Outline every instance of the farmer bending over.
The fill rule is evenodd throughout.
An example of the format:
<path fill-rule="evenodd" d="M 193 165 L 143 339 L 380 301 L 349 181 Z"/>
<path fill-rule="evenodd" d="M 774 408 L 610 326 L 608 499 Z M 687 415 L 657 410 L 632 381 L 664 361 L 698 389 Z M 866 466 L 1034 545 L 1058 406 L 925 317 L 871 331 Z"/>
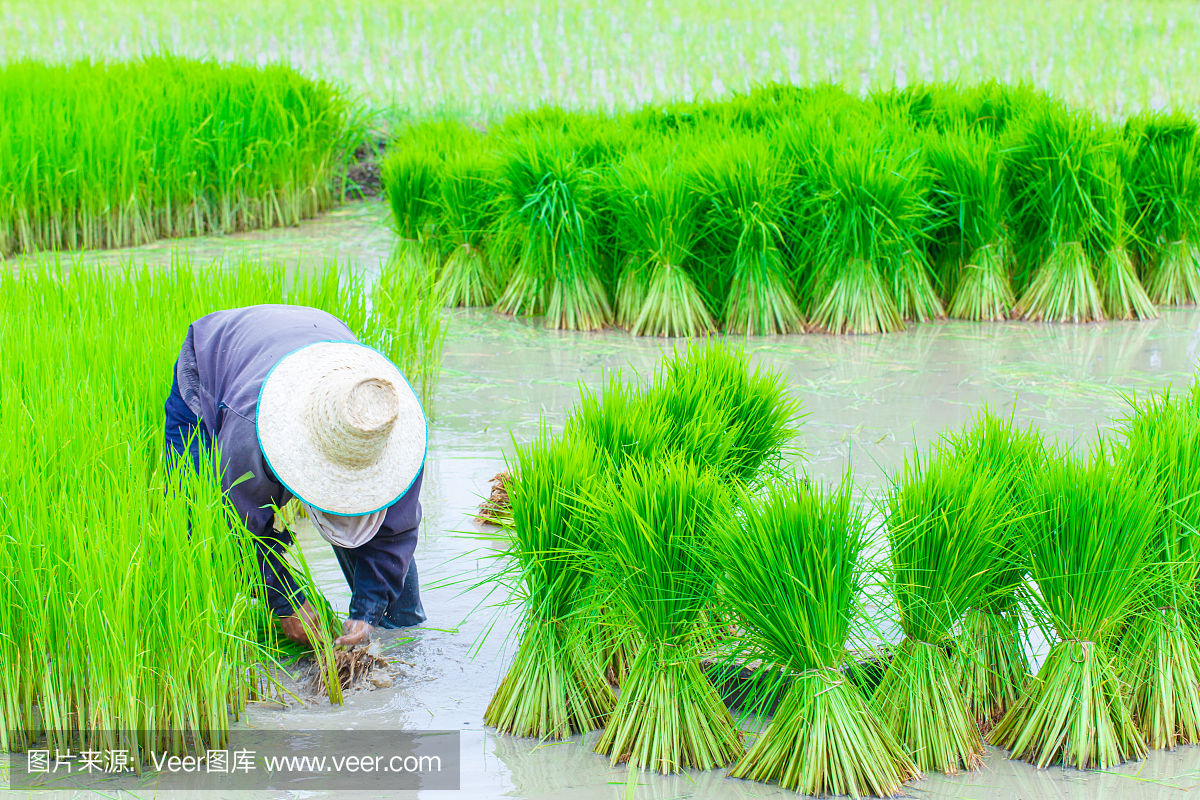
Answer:
<path fill-rule="evenodd" d="M 416 395 L 396 366 L 380 353 L 357 342 L 345 324 L 326 312 L 300 306 L 264 305 L 209 313 L 190 325 L 176 364 L 174 382 L 166 404 L 166 443 L 177 460 L 188 450 L 194 469 L 199 469 L 199 440 L 219 452 L 223 488 L 233 507 L 251 533 L 259 537 L 258 560 L 266 586 L 267 600 L 289 640 L 307 643 L 306 625 L 316 628 L 316 614 L 280 557 L 293 536 L 286 528 L 276 531 L 274 509 L 297 497 L 320 535 L 331 544 L 353 594 L 349 616 L 335 644 L 352 645 L 369 641 L 373 627 L 394 628 L 415 625 L 425 620 L 413 557 L 421 514 L 419 499 L 426 445 L 426 421 Z"/>

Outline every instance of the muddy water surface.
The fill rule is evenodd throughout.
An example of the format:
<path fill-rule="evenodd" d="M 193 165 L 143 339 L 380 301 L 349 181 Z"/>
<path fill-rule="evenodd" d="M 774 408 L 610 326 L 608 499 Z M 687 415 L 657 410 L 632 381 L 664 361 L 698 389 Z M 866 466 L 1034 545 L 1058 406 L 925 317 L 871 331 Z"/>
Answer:
<path fill-rule="evenodd" d="M 260 728 L 367 730 L 398 727 L 462 730 L 462 796 L 474 798 L 620 798 L 725 798 L 796 797 L 771 786 L 727 779 L 721 771 L 642 777 L 630 788 L 625 767 L 612 768 L 589 748 L 594 736 L 549 744 L 494 735 L 481 724 L 484 710 L 512 655 L 514 612 L 492 606 L 504 600 L 502 588 L 486 578 L 496 567 L 485 532 L 470 520 L 513 439 L 526 440 L 544 420 L 557 427 L 582 385 L 598 388 L 605 369 L 650 371 L 668 342 L 632 339 L 619 332 L 576 334 L 543 330 L 536 321 L 514 321 L 481 311 L 452 313 L 423 494 L 426 517 L 418 557 L 428 622 L 419 629 L 385 635 L 390 654 L 411 663 L 392 688 L 351 694 L 344 706 L 254 707 L 243 724 Z M 746 344 L 762 366 L 782 371 L 808 414 L 802 440 L 810 473 L 837 479 L 851 462 L 854 478 L 869 495 L 912 445 L 924 445 L 940 432 L 964 422 L 984 402 L 1080 448 L 1126 409 L 1122 393 L 1185 384 L 1193 374 L 1200 345 L 1200 311 L 1175 310 L 1152 322 L 1072 326 L 947 323 L 914 326 L 901 334 L 867 337 L 794 336 L 746 340 Z M 1185 798 L 1200 782 L 1200 748 L 1184 748 L 1102 773 L 1032 768 L 991 749 L 983 769 L 963 776 L 933 776 L 910 786 L 912 797 L 1000 799 L 1024 798 Z M 292 231 L 192 242 L 193 260 L 258 247 L 289 259 L 299 250 L 319 257 L 337 252 L 372 270 L 391 245 L 377 206 L 363 205 Z M 330 550 L 306 530 L 301 541 L 324 587 L 342 611 L 349 594 Z M 170 258 L 170 246 L 136 249 L 140 256 Z"/>

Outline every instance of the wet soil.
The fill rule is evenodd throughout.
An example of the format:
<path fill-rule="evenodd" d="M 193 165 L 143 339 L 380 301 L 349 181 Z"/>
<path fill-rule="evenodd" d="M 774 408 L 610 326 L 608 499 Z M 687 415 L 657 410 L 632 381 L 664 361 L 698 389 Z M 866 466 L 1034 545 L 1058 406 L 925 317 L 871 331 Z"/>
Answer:
<path fill-rule="evenodd" d="M 380 166 L 384 157 L 388 139 L 384 136 L 376 136 L 356 148 L 353 161 L 347 169 L 347 185 L 344 193 L 347 200 L 361 200 L 378 197 L 382 193 L 381 170 Z"/>

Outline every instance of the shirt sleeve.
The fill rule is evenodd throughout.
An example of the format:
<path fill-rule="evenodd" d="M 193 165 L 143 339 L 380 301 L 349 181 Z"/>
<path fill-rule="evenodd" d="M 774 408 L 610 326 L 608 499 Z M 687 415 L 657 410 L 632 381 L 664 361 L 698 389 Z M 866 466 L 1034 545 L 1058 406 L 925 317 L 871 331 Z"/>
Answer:
<path fill-rule="evenodd" d="M 379 532 L 368 542 L 356 548 L 343 549 L 353 570 L 353 593 L 349 613 L 350 619 L 363 620 L 374 626 L 378 624 L 390 605 L 400 596 L 416 546 L 422 513 L 419 497 L 423 476 L 423 468 L 405 495 L 389 508 Z"/>

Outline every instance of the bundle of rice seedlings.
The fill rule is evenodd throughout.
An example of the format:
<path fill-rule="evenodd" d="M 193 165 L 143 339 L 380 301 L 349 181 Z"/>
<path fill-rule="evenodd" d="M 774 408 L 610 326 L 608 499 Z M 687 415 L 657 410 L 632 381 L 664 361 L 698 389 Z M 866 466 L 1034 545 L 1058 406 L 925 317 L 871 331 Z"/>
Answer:
<path fill-rule="evenodd" d="M 1022 243 L 1020 256 L 1030 265 L 1037 264 L 1012 313 L 1025 320 L 1087 322 L 1105 319 L 1094 267 L 1084 244 L 1103 224 L 1094 190 L 1104 182 L 1111 144 L 1089 116 L 1056 110 L 1045 111 L 1022 122 L 1011 134 L 1007 145 L 1006 183 L 1014 203 L 1013 215 L 1016 234 Z"/>
<path fill-rule="evenodd" d="M 593 210 L 590 204 L 593 177 L 563 139 L 532 134 L 513 143 L 501 167 L 501 182 L 507 197 L 509 225 L 519 228 L 522 238 L 520 258 L 495 308 L 500 314 L 546 314 L 549 327 L 576 330 L 598 330 L 611 321 L 612 313 L 606 290 L 598 272 L 593 237 Z"/>
<path fill-rule="evenodd" d="M 888 491 L 885 513 L 891 555 L 886 577 L 905 636 L 874 695 L 875 702 L 887 727 L 912 755 L 919 770 L 951 773 L 980 766 L 983 748 L 973 714 L 968 708 L 947 650 L 953 643 L 953 632 L 968 609 L 979 605 L 987 589 L 986 575 L 1004 563 L 998 540 L 1008 514 L 1002 481 L 936 450 L 923 460 L 918 453 L 906 459 L 901 472 Z"/>
<path fill-rule="evenodd" d="M 1028 565 L 1019 544 L 1019 527 L 1029 501 L 1027 479 L 1045 460 L 1045 446 L 1041 433 L 1031 425 L 1023 430 L 1016 426 L 1012 417 L 1002 419 L 986 408 L 978 413 L 967 428 L 944 437 L 948 456 L 966 464 L 975 471 L 1001 479 L 1010 513 L 1005 526 L 998 531 L 999 549 L 1006 556 L 983 576 L 985 588 L 979 603 L 967 611 L 954 645 L 954 665 L 969 709 L 985 731 L 995 724 L 1007 709 L 1016 702 L 1029 677 L 1029 661 L 1025 650 L 1026 626 L 1018 596 Z"/>
<path fill-rule="evenodd" d="M 735 614 L 742 640 L 737 656 L 761 660 L 783 671 L 788 682 L 768 727 L 729 772 L 731 777 L 778 782 L 783 788 L 811 795 L 894 796 L 901 794 L 903 781 L 920 777 L 911 759 L 876 715 L 862 691 L 842 672 L 849 660 L 846 645 L 864 582 L 859 560 L 867 543 L 865 520 L 846 480 L 837 490 L 774 482 L 757 501 L 746 500 L 744 519 L 728 526 L 718 542 L 724 601 Z M 780 689 L 759 698 L 758 707 L 773 706 Z"/>
<path fill-rule="evenodd" d="M 789 178 L 780 159 L 765 139 L 747 137 L 705 147 L 698 161 L 697 178 L 698 189 L 704 196 L 713 237 L 726 263 L 729 280 L 723 315 L 724 327 L 728 332 L 752 335 L 765 335 L 803 332 L 805 321 L 795 301 L 784 261 L 783 230 L 783 201 Z"/>
<path fill-rule="evenodd" d="M 438 187 L 438 228 L 443 244 L 451 250 L 440 268 L 437 279 L 438 290 L 447 306 L 486 306 L 494 303 L 499 292 L 495 270 L 486 257 L 484 247 L 485 236 L 493 221 L 495 192 L 491 166 L 481 154 L 472 152 L 451 158 L 444 164 Z"/>
<path fill-rule="evenodd" d="M 991 742 L 1040 767 L 1056 762 L 1081 769 L 1109 767 L 1145 755 L 1145 747 L 1126 700 L 1106 639 L 1119 628 L 1143 590 L 1138 578 L 1159 506 L 1136 475 L 1099 457 L 1084 465 L 1069 457 L 1049 462 L 1037 477 L 1030 515 L 1022 526 L 1022 546 L 1030 553 L 1029 595 L 1058 636 L 1035 678 L 1029 681 L 1019 700 L 992 730 Z"/>
<path fill-rule="evenodd" d="M 1163 305 L 1190 305 L 1200 302 L 1200 253 L 1196 252 L 1200 229 L 1200 156 L 1197 123 L 1187 114 L 1146 112 L 1129 119 L 1124 133 L 1134 150 L 1128 177 L 1129 188 L 1136 208 L 1138 245 L 1146 287 L 1152 302 Z"/>
<path fill-rule="evenodd" d="M 816 235 L 818 243 L 811 251 L 817 254 L 807 293 L 811 300 L 810 322 L 814 328 L 831 333 L 874 333 L 896 331 L 904 327 L 887 266 L 913 247 L 910 235 L 922 216 L 921 200 L 912 183 L 868 137 L 861 137 L 829 146 L 823 154 L 819 179 L 821 188 L 816 200 L 825 225 Z"/>
<path fill-rule="evenodd" d="M 902 319 L 923 322 L 946 317 L 945 310 L 932 281 L 929 265 L 922 248 L 918 247 L 915 240 L 911 239 L 904 243 L 903 249 L 890 260 L 888 272 L 897 309 Z"/>
<path fill-rule="evenodd" d="M 701 197 L 690 187 L 688 176 L 676 162 L 654 163 L 637 156 L 629 156 L 617 171 L 615 177 L 618 200 L 617 223 L 623 243 L 630 256 L 617 288 L 617 322 L 635 335 L 684 336 L 706 335 L 715 332 L 715 324 L 705 299 L 692 274 L 698 241 L 702 233 L 703 213 Z"/>
<path fill-rule="evenodd" d="M 604 473 L 596 453 L 587 442 L 559 442 L 544 431 L 531 445 L 517 448 L 507 487 L 513 522 L 508 530 L 510 555 L 517 576 L 517 595 L 525 608 L 517 653 L 509 670 L 486 709 L 484 721 L 504 733 L 542 738 L 562 738 L 601 726 L 612 707 L 612 694 L 605 682 L 593 648 L 584 638 L 590 629 L 582 623 L 589 607 L 588 590 L 593 572 L 589 562 L 594 529 L 581 514 L 586 494 Z"/>
<path fill-rule="evenodd" d="M 1008 196 L 1002 184 L 1002 155 L 998 145 L 992 138 L 963 130 L 952 130 L 940 135 L 926 136 L 924 151 L 933 173 L 931 194 L 932 202 L 944 227 L 950 266 L 949 284 L 954 288 L 947 308 L 949 317 L 979 321 L 1006 319 L 1015 301 L 1009 273 L 1012 255 L 1006 223 Z"/>
<path fill-rule="evenodd" d="M 427 224 L 435 217 L 437 206 L 437 185 L 441 167 L 440 159 L 419 148 L 406 148 L 391 151 L 381 166 L 381 181 L 392 212 L 392 220 L 398 239 L 397 252 L 415 251 L 419 253 L 421 243 L 425 240 Z"/>
<path fill-rule="evenodd" d="M 724 479 L 748 485 L 777 468 L 792 450 L 802 416 L 800 402 L 789 395 L 783 375 L 756 367 L 751 370 L 748 356 L 743 349 L 712 341 L 703 343 L 689 343 L 687 348 L 664 359 L 657 369 L 652 385 L 645 390 L 644 401 L 667 421 L 667 449 L 716 470 Z"/>
<path fill-rule="evenodd" d="M 716 577 L 712 547 L 713 528 L 732 513 L 729 498 L 718 475 L 678 456 L 652 462 L 631 463 L 618 475 L 619 490 L 613 489 L 597 514 L 597 527 L 605 532 L 606 541 L 601 566 L 608 574 L 608 602 L 636 631 L 642 642 L 621 688 L 617 703 L 595 748 L 598 753 L 610 756 L 612 764 L 627 762 L 630 767 L 669 773 L 688 767 L 706 769 L 726 765 L 742 754 L 741 736 L 728 709 L 700 668 L 701 614 L 714 598 Z"/>
<path fill-rule="evenodd" d="M 1130 686 L 1130 711 L 1149 748 L 1168 748 L 1200 741 L 1200 652 L 1194 619 L 1200 585 L 1200 411 L 1194 404 L 1173 402 L 1168 390 L 1137 405 L 1119 430 L 1125 440 L 1115 443 L 1115 459 L 1155 493 L 1160 510 L 1146 552 L 1147 587 L 1122 635 L 1119 653 L 1125 682 Z"/>
<path fill-rule="evenodd" d="M 436 237 L 445 210 L 440 186 L 447 162 L 455 160 L 466 154 L 477 153 L 480 147 L 480 134 L 458 121 L 421 123 L 403 128 L 389 143 L 387 154 L 380 167 L 382 186 L 392 212 L 392 224 L 397 236 L 395 260 L 422 267 L 434 255 L 428 248 Z M 456 211 L 452 208 L 449 219 L 453 224 Z"/>
<path fill-rule="evenodd" d="M 1101 221 L 1090 238 L 1089 244 L 1096 266 L 1097 285 L 1106 317 L 1114 319 L 1144 319 L 1157 318 L 1158 314 L 1150 298 L 1139 279 L 1130 255 L 1129 246 L 1131 236 L 1125 174 L 1132 171 L 1130 145 L 1118 139 L 1112 146 L 1113 158 L 1102 161 L 1096 177 L 1098 183 L 1092 193 Z"/>
<path fill-rule="evenodd" d="M 610 472 L 618 472 L 632 459 L 652 460 L 667 449 L 672 438 L 675 421 L 666 414 L 661 406 L 647 401 L 646 387 L 626 381 L 618 371 L 606 376 L 602 391 L 598 394 L 584 387 L 576 404 L 568 411 L 563 437 L 570 440 L 586 440 L 594 447 Z"/>

